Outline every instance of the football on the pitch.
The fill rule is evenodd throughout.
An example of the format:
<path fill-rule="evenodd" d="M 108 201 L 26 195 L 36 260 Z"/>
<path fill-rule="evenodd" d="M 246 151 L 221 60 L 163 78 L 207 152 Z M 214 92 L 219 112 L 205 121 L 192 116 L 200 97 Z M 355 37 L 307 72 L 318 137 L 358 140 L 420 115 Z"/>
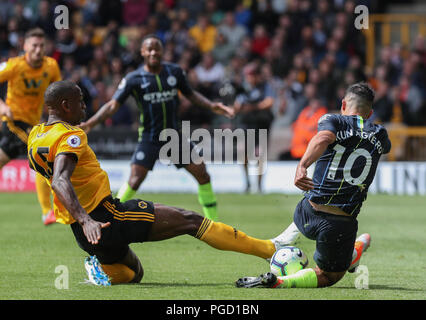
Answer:
<path fill-rule="evenodd" d="M 308 265 L 308 258 L 301 249 L 293 246 L 286 246 L 276 251 L 272 257 L 270 263 L 270 268 L 271 272 L 277 276 L 285 276 L 293 274 L 304 268 Z"/>

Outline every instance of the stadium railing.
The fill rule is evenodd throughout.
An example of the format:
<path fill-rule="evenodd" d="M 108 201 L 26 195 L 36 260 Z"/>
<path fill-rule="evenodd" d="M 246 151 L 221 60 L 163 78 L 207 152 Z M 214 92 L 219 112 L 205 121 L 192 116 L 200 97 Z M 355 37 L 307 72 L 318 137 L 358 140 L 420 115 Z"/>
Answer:
<path fill-rule="evenodd" d="M 408 48 L 416 36 L 419 35 L 426 36 L 426 14 L 371 14 L 368 21 L 369 25 L 368 29 L 363 29 L 363 32 L 366 38 L 366 63 L 368 67 L 373 68 L 375 64 L 375 61 L 378 49 L 383 46 L 387 46 L 396 43 L 400 43 L 404 48 Z"/>
<path fill-rule="evenodd" d="M 407 127 L 400 125 L 395 124 L 387 128 L 389 137 L 392 143 L 392 147 L 390 152 L 386 160 L 393 161 L 426 161 L 426 127 Z"/>

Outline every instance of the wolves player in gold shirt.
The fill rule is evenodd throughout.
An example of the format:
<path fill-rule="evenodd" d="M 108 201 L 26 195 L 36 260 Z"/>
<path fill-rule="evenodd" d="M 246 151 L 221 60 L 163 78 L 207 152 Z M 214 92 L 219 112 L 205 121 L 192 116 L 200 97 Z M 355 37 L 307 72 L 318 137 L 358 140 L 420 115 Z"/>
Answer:
<path fill-rule="evenodd" d="M 257 256 L 265 259 L 270 258 L 277 249 L 285 244 L 276 241 L 256 239 L 228 225 L 208 219 L 195 212 L 139 199 L 133 199 L 122 203 L 111 195 L 109 180 L 106 172 L 102 170 L 93 151 L 88 145 L 86 133 L 77 126 L 85 117 L 85 106 L 80 88 L 70 81 L 59 81 L 50 85 L 45 91 L 45 103 L 49 112 L 48 122 L 33 127 L 28 140 L 28 156 L 31 168 L 47 178 L 54 192 L 54 211 L 58 222 L 70 225 L 78 245 L 91 256 L 84 261 L 90 282 L 99 285 L 106 285 L 118 283 L 139 282 L 143 275 L 143 268 L 138 258 L 129 247 L 129 243 L 164 240 L 181 235 L 188 234 L 220 250 L 228 250 Z"/>
<path fill-rule="evenodd" d="M 6 62 L 0 63 L 0 82 L 8 81 L 8 85 L 6 101 L 0 100 L 0 116 L 2 121 L 0 135 L 0 169 L 11 160 L 18 157 L 19 155 L 26 154 L 26 149 L 28 134 L 32 127 L 39 123 L 43 109 L 43 94 L 48 85 L 55 81 L 61 80 L 60 71 L 58 65 L 54 59 L 46 56 L 44 47 L 45 37 L 43 30 L 37 28 L 28 31 L 25 37 L 24 48 L 25 54 L 21 56 L 11 58 Z M 51 192 L 44 178 L 37 174 L 36 177 L 36 187 L 39 201 L 42 208 L 43 220 L 46 225 L 55 222 L 50 198 Z"/>

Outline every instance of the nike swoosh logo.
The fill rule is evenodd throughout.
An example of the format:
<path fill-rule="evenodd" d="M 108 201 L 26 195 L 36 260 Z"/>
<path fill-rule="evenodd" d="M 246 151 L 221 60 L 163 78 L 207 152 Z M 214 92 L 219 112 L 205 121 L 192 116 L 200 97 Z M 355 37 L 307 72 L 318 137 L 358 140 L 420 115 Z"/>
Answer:
<path fill-rule="evenodd" d="M 150 84 L 148 81 L 147 83 L 142 83 L 141 85 L 142 90 L 143 89 L 147 88 Z"/>

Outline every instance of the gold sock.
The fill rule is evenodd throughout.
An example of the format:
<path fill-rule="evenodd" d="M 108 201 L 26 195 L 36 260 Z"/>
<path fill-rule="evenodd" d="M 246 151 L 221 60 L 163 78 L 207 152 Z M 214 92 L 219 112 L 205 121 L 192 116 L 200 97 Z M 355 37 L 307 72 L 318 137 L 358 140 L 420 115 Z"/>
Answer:
<path fill-rule="evenodd" d="M 269 240 L 263 240 L 251 237 L 243 232 L 223 223 L 217 222 L 213 222 L 212 220 L 205 218 L 202 223 L 198 231 L 196 237 L 213 247 L 220 250 L 224 250 L 233 251 L 246 254 L 254 255 L 263 258 L 269 258 L 275 253 L 275 245 Z"/>
<path fill-rule="evenodd" d="M 114 264 L 102 264 L 102 268 L 104 272 L 108 275 L 111 280 L 111 284 L 127 283 L 131 282 L 134 278 L 136 273 L 127 266 L 123 264 L 116 263 Z"/>
<path fill-rule="evenodd" d="M 44 177 L 37 173 L 35 178 L 35 182 L 38 200 L 40 204 L 42 211 L 43 214 L 47 214 L 51 209 L 52 211 L 51 196 L 51 189 L 47 181 Z"/>

